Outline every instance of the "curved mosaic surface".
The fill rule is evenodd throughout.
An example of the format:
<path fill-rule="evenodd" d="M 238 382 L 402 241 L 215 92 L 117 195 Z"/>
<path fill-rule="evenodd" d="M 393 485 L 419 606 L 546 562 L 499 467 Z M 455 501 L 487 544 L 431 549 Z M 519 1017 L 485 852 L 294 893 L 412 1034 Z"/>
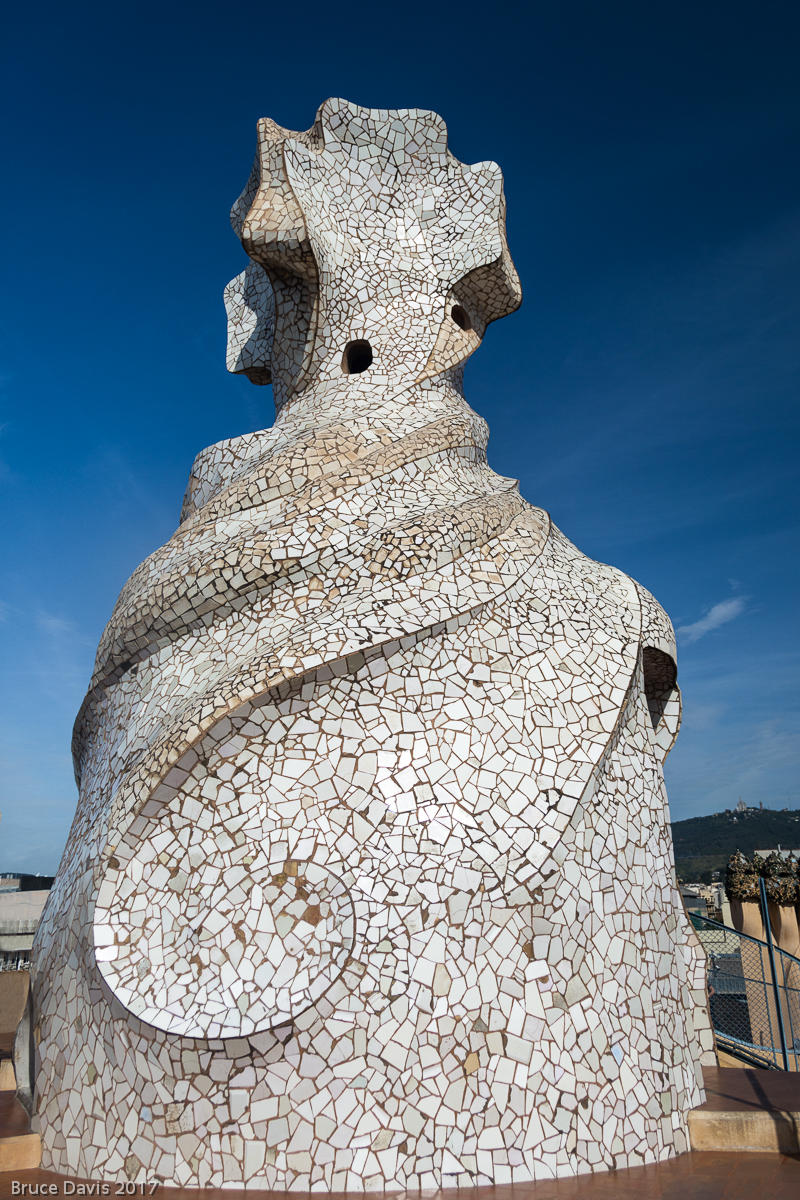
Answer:
<path fill-rule="evenodd" d="M 118 868 L 108 871 L 95 909 L 94 934 L 95 956 L 100 972 L 117 999 L 134 1015 L 162 1030 L 191 1037 L 216 1038 L 242 1036 L 282 1024 L 297 1017 L 318 1000 L 338 978 L 352 953 L 355 935 L 353 899 L 339 878 L 327 866 L 287 859 L 274 861 L 259 841 L 243 844 L 251 853 L 229 855 L 215 842 L 213 859 L 209 863 L 201 847 L 201 839 L 182 836 L 191 824 L 184 805 L 170 829 L 164 825 Z M 105 906 L 103 893 L 112 893 Z"/>
<path fill-rule="evenodd" d="M 616 570 L 589 560 L 486 463 L 486 426 L 462 398 L 461 370 L 491 321 L 515 309 L 521 293 L 505 242 L 502 179 L 496 164 L 463 165 L 449 153 L 442 119 L 422 111 L 374 112 L 334 99 L 300 135 L 262 120 L 254 171 L 232 214 L 250 265 L 227 289 L 230 368 L 272 385 L 278 411 L 274 427 L 212 446 L 195 460 L 177 533 L 133 572 L 105 629 L 73 741 L 81 801 L 34 950 L 38 1051 L 37 1110 L 46 1167 L 87 1177 L 322 1191 L 408 1189 L 536 1179 L 651 1161 L 686 1149 L 686 1112 L 702 1099 L 698 1063 L 712 1051 L 703 957 L 675 890 L 662 766 L 681 718 L 672 626 L 651 595 Z"/>

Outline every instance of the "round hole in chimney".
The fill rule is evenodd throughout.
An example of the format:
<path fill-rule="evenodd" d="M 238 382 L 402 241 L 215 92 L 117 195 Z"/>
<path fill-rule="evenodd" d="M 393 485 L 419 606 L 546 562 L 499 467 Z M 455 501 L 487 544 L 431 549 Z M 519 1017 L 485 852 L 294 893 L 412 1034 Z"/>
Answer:
<path fill-rule="evenodd" d="M 369 342 L 359 338 L 348 343 L 345 348 L 342 360 L 342 369 L 345 374 L 355 374 L 362 373 L 370 367 L 373 361 L 373 353 Z"/>
<path fill-rule="evenodd" d="M 465 309 L 460 305 L 454 305 L 450 313 L 452 319 L 463 331 L 471 331 L 472 325 L 469 316 Z"/>

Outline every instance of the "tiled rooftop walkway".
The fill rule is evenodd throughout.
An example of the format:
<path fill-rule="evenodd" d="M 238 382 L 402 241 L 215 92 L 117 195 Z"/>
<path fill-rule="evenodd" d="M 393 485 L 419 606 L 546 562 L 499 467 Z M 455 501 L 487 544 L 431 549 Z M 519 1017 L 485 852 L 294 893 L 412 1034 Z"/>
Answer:
<path fill-rule="evenodd" d="M 707 1098 L 702 1110 L 721 1111 L 745 1110 L 800 1111 L 800 1073 L 742 1068 L 706 1068 L 702 1069 Z"/>
<path fill-rule="evenodd" d="M 545 1200 L 800 1200 L 800 1158 L 774 1154 L 744 1154 L 728 1152 L 689 1153 L 664 1163 L 625 1170 L 526 1185 L 421 1193 L 425 1200 Z M 287 1193 L 223 1190 L 159 1189 L 156 1195 L 168 1200 L 285 1200 Z M 12 1197 L 12 1179 L 31 1184 L 57 1183 L 59 1196 L 65 1195 L 63 1177 L 38 1170 L 0 1175 L 0 1198 Z M 305 1193 L 291 1193 L 292 1200 L 305 1200 Z M 322 1193 L 313 1193 L 313 1200 L 320 1200 Z"/>

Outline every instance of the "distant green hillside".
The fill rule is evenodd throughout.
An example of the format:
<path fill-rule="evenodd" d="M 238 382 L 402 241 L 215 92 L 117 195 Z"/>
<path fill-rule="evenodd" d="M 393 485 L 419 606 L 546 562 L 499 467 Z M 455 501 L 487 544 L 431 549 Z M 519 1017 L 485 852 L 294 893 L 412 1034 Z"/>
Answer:
<path fill-rule="evenodd" d="M 779 844 L 786 849 L 800 849 L 800 809 L 777 810 L 748 808 L 743 812 L 729 811 L 672 823 L 672 828 L 677 874 L 684 881 L 710 881 L 712 871 L 717 870 L 723 872 L 730 855 L 738 849 L 749 855 L 756 849 L 776 848 Z"/>

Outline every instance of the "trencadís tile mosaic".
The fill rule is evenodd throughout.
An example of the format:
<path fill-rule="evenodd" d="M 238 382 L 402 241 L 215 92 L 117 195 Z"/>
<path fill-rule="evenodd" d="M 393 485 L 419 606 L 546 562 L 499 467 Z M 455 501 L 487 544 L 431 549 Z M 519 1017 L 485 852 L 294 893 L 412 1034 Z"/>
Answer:
<path fill-rule="evenodd" d="M 487 427 L 462 398 L 462 368 L 490 322 L 516 309 L 522 294 L 506 245 L 502 177 L 495 163 L 461 164 L 448 152 L 444 122 L 429 111 L 374 111 L 331 99 L 305 134 L 260 121 L 255 169 L 231 216 L 250 262 L 226 290 L 230 368 L 275 389 L 275 426 L 208 448 L 194 462 L 178 532 L 131 575 L 104 633 L 73 740 L 80 804 L 35 947 L 36 1110 L 47 1168 L 88 1177 L 323 1191 L 405 1189 L 524 1181 L 656 1160 L 687 1149 L 686 1112 L 702 1100 L 698 1066 L 712 1057 L 702 954 L 676 893 L 662 766 L 680 720 L 672 626 L 651 596 L 617 570 L 589 560 L 486 463 Z"/>

